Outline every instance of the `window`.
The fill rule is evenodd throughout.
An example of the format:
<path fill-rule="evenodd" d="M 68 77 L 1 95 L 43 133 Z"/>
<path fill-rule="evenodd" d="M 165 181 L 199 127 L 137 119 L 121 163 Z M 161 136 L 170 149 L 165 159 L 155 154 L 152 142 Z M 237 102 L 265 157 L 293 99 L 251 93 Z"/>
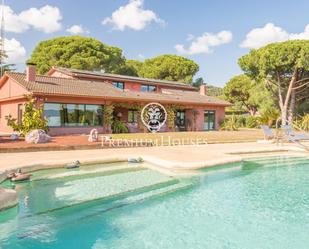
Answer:
<path fill-rule="evenodd" d="M 212 111 L 208 110 L 210 111 L 205 111 L 204 114 L 204 130 L 214 130 L 215 128 L 215 111 Z"/>
<path fill-rule="evenodd" d="M 123 90 L 124 88 L 124 83 L 122 82 L 112 82 L 112 85 L 115 87 Z"/>
<path fill-rule="evenodd" d="M 103 109 L 101 105 L 96 105 L 74 104 L 47 103 L 44 103 L 44 115 L 48 121 L 48 126 L 53 127 L 70 126 L 74 127 L 79 126 L 99 126 L 103 125 Z"/>
<path fill-rule="evenodd" d="M 144 92 L 155 92 L 156 90 L 156 86 L 150 85 L 141 85 L 141 91 Z"/>
<path fill-rule="evenodd" d="M 128 110 L 128 123 L 137 123 L 138 121 L 138 111 L 136 110 Z"/>
<path fill-rule="evenodd" d="M 176 124 L 180 129 L 185 128 L 185 111 L 177 111 L 176 116 Z"/>

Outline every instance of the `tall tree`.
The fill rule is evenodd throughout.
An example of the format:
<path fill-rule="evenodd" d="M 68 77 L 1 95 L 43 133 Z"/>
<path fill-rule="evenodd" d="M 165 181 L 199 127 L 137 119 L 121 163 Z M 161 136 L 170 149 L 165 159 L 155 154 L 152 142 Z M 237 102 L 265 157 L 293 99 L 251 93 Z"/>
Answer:
<path fill-rule="evenodd" d="M 234 77 L 229 81 L 228 81 L 223 90 L 224 95 L 225 99 L 229 101 L 235 105 L 237 107 L 241 109 L 245 109 L 247 111 L 252 115 L 255 115 L 257 111 L 258 107 L 258 103 L 256 102 L 255 98 L 252 98 L 252 94 L 251 90 L 255 87 L 255 83 L 248 76 L 244 75 L 239 75 Z"/>
<path fill-rule="evenodd" d="M 89 70 L 104 70 L 110 73 L 119 73 L 119 71 L 125 71 L 125 59 L 120 48 L 109 46 L 95 39 L 78 36 L 69 36 L 65 37 L 60 37 L 40 42 L 35 48 L 31 56 L 28 61 L 37 65 L 37 69 L 39 73 L 44 74 L 53 66 L 61 66 L 71 68 Z"/>
<path fill-rule="evenodd" d="M 293 112 L 300 93 L 309 83 L 309 40 L 294 40 L 292 41 L 280 42 L 271 44 L 257 50 L 251 50 L 250 53 L 244 56 L 239 59 L 239 64 L 246 74 L 260 82 L 262 82 L 266 85 L 268 90 L 277 95 L 278 99 L 278 103 L 281 113 L 282 124 L 286 124 L 288 120 L 288 113 L 289 115 L 289 121 L 291 121 Z M 308 99 L 309 96 L 303 96 L 302 98 Z"/>
<path fill-rule="evenodd" d="M 180 56 L 174 55 L 161 55 L 150 59 L 146 59 L 139 71 L 138 75 L 142 77 L 166 80 L 176 81 L 188 83 L 191 83 L 193 77 L 199 69 L 199 66 L 193 61 L 189 59 Z"/>

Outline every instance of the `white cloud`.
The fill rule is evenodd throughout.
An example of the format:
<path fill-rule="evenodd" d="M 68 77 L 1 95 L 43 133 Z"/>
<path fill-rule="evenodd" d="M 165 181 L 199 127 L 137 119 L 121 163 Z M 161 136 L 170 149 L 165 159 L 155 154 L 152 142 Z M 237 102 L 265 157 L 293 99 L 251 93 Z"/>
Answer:
<path fill-rule="evenodd" d="M 164 24 L 164 21 L 159 18 L 153 11 L 144 9 L 143 6 L 144 0 L 130 0 L 129 3 L 121 7 L 112 13 L 112 16 L 104 19 L 102 22 L 103 25 L 107 24 L 111 24 L 114 28 L 122 31 L 128 28 L 139 31 L 144 29 L 147 25 L 153 22 Z"/>
<path fill-rule="evenodd" d="M 70 28 L 66 29 L 66 31 L 74 35 L 85 33 L 87 33 L 86 29 L 85 31 L 84 28 L 80 25 L 72 25 Z"/>
<path fill-rule="evenodd" d="M 193 37 L 191 34 L 189 37 L 192 41 L 191 45 L 187 48 L 184 47 L 184 45 L 178 44 L 175 47 L 178 53 L 190 55 L 197 54 L 208 53 L 212 52 L 211 47 L 213 47 L 228 43 L 232 41 L 233 36 L 231 32 L 229 31 L 222 31 L 220 32 L 215 34 L 211 33 L 204 33 L 202 36 L 198 37 Z"/>
<path fill-rule="evenodd" d="M 25 61 L 26 57 L 26 52 L 25 48 L 21 45 L 21 43 L 14 38 L 10 39 L 5 39 L 4 46 L 4 48 L 8 57 L 8 58 L 5 59 L 5 63 L 20 63 Z"/>
<path fill-rule="evenodd" d="M 47 5 L 40 8 L 32 8 L 23 11 L 19 13 L 15 13 L 9 6 L 4 6 L 3 12 L 4 12 L 5 23 L 5 27 L 6 31 L 11 32 L 20 33 L 32 28 L 42 31 L 46 33 L 51 33 L 57 31 L 61 29 L 61 24 L 60 22 L 62 18 L 60 11 L 57 7 Z M 2 7 L 0 7 L 0 14 L 2 10 Z"/>
<path fill-rule="evenodd" d="M 285 30 L 282 28 L 278 26 L 276 26 L 272 23 L 267 23 L 264 27 L 260 28 L 256 28 L 247 33 L 246 38 L 240 45 L 241 47 L 253 49 L 251 48 L 259 48 L 271 43 L 298 39 L 309 39 L 309 24 L 306 26 L 304 32 L 298 33 L 289 33 Z"/>

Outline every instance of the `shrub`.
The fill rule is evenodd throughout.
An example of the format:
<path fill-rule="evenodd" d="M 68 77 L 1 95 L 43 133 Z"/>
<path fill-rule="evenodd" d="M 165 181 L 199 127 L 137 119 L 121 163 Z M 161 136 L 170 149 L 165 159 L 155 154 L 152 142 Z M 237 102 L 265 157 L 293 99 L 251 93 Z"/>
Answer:
<path fill-rule="evenodd" d="M 259 125 L 259 121 L 257 117 L 253 116 L 247 116 L 246 118 L 245 127 L 248 128 L 257 128 Z"/>
<path fill-rule="evenodd" d="M 23 136 L 25 135 L 32 130 L 39 129 L 46 131 L 48 130 L 47 124 L 48 122 L 43 116 L 43 108 L 41 107 L 37 107 L 35 104 L 35 100 L 31 98 L 31 100 L 30 98 L 26 104 L 25 102 L 24 110 L 21 123 L 18 123 L 18 121 L 10 115 L 5 117 L 7 121 L 7 125 L 13 129 L 16 132 L 21 133 L 19 134 Z"/>
<path fill-rule="evenodd" d="M 129 131 L 127 126 L 123 121 L 119 120 L 114 120 L 116 121 L 113 121 L 112 125 L 112 129 L 113 133 L 127 133 Z"/>
<path fill-rule="evenodd" d="M 265 125 L 269 125 L 267 126 L 272 127 L 276 120 L 280 117 L 280 113 L 278 109 L 274 108 L 270 108 L 264 111 L 263 111 L 259 117 L 259 123 Z"/>
<path fill-rule="evenodd" d="M 236 115 L 233 115 L 229 116 L 225 117 L 225 118 L 221 125 L 221 130 L 225 130 L 234 131 L 238 130 L 239 126 L 237 119 L 237 116 Z"/>
<path fill-rule="evenodd" d="M 309 114 L 307 114 L 302 118 L 301 125 L 302 129 L 306 131 L 309 131 Z"/>

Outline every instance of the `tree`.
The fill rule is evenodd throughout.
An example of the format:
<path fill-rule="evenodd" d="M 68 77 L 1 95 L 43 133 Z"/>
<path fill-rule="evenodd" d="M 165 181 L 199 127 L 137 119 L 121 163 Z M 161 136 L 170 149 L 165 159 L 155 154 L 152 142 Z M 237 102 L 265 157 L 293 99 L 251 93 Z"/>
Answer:
<path fill-rule="evenodd" d="M 139 72 L 140 72 L 143 65 L 143 62 L 136 60 L 126 60 L 126 66 L 130 68 L 131 68 L 131 70 L 135 72 L 136 76 L 139 76 Z"/>
<path fill-rule="evenodd" d="M 232 103 L 236 106 L 242 109 L 245 108 L 251 115 L 255 115 L 257 111 L 258 105 L 254 98 L 251 98 L 251 91 L 255 86 L 255 84 L 248 76 L 244 75 L 240 75 L 233 77 L 225 86 L 223 90 L 223 91 L 225 99 Z"/>
<path fill-rule="evenodd" d="M 262 82 L 272 94 L 277 95 L 278 104 L 281 111 L 282 124 L 287 124 L 288 118 L 291 123 L 295 106 L 298 100 L 297 98 L 301 91 L 309 85 L 309 40 L 292 40 L 294 41 L 289 41 L 270 44 L 257 50 L 251 50 L 250 53 L 244 56 L 239 59 L 239 65 L 246 74 L 260 82 Z M 308 100 L 309 96 L 303 96 L 301 97 Z"/>
<path fill-rule="evenodd" d="M 37 65 L 37 69 L 40 74 L 44 74 L 53 66 L 59 66 L 78 69 L 89 70 L 103 70 L 109 73 L 119 73 L 119 71 L 124 70 L 125 64 L 125 58 L 122 54 L 122 50 L 119 48 L 106 45 L 96 39 L 78 36 L 68 36 L 66 37 L 60 37 L 40 42 L 35 48 L 31 56 L 28 61 Z"/>
<path fill-rule="evenodd" d="M 197 78 L 192 84 L 192 86 L 198 88 L 203 84 L 204 84 L 204 79 L 201 77 Z"/>
<path fill-rule="evenodd" d="M 138 74 L 141 77 L 158 79 L 176 81 L 180 82 L 191 83 L 193 77 L 199 69 L 199 66 L 193 61 L 189 59 L 180 56 L 174 55 L 161 55 L 150 59 L 146 59 L 139 71 Z"/>

